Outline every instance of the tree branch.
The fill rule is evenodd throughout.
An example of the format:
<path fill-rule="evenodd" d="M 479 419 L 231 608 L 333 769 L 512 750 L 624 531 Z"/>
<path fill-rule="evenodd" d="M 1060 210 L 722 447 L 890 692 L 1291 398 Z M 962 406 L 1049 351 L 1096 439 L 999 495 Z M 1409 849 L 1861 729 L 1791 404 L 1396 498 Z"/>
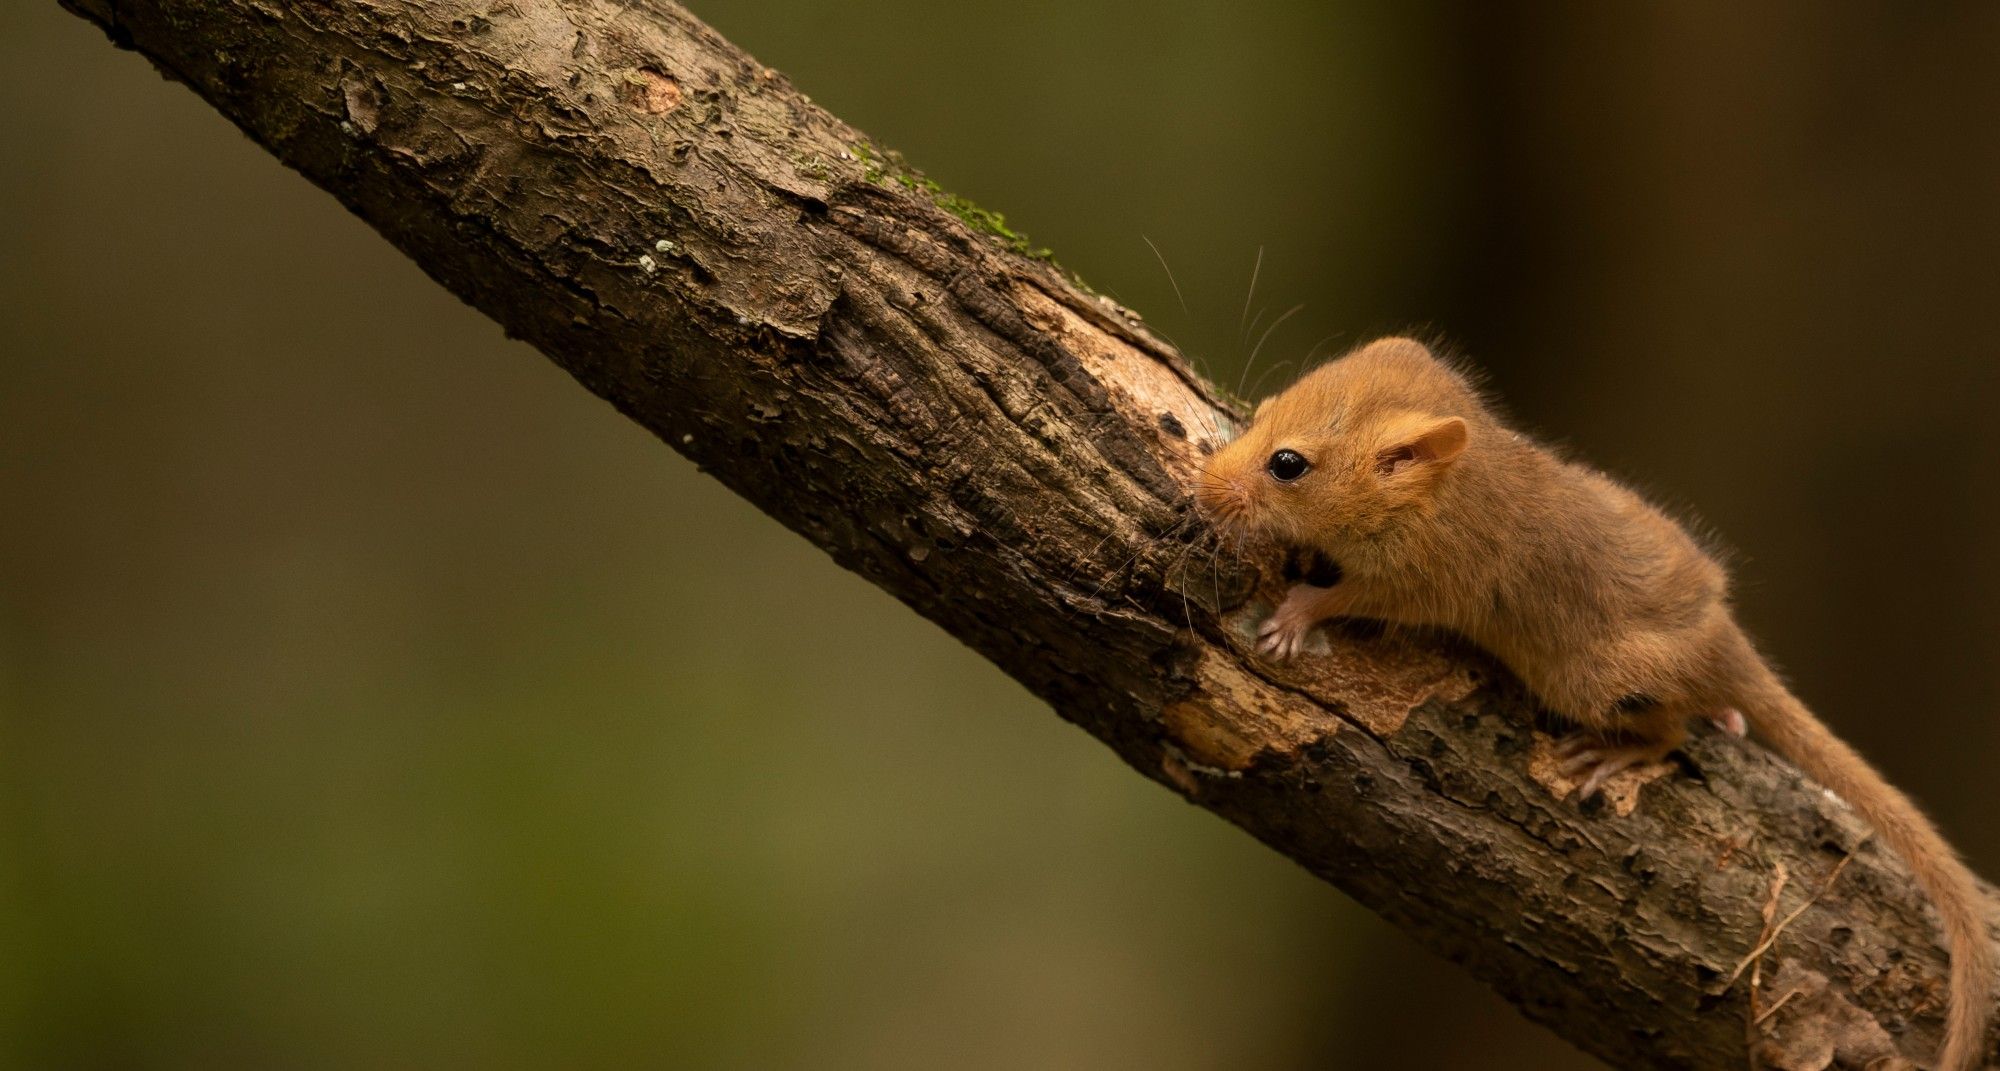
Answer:
<path fill-rule="evenodd" d="M 1873 846 L 1847 809 L 1756 749 L 1728 740 L 1695 743 L 1686 762 L 1615 781 L 1605 805 L 1564 802 L 1528 697 L 1482 656 L 1445 641 L 1338 629 L 1318 656 L 1281 668 L 1250 656 L 1245 632 L 1281 581 L 1213 548 L 1183 489 L 1231 405 L 1125 309 L 1081 290 L 988 214 L 937 189 L 670 2 L 650 0 L 62 0 L 201 95 L 281 160 L 339 198 L 439 280 L 749 500 L 974 647 L 1147 775 L 1244 828 L 1468 968 L 1549 1027 L 1617 1067 L 1742 1067 L 1747 1035 L 1772 1067 L 1860 1067 L 1931 1052 L 1943 1006 L 1942 965 L 1926 906 L 1898 862 Z M 1786 920 L 1754 972 L 1728 980 L 1766 931 L 1766 916 Z M 1851 852 L 1855 861 L 1803 913 L 1790 917 Z"/>

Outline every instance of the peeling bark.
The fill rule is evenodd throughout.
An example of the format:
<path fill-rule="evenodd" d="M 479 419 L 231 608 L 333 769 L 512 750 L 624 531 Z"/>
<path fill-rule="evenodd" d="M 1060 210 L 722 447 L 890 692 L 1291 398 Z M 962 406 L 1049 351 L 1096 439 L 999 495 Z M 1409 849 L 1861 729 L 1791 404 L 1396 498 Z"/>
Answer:
<path fill-rule="evenodd" d="M 1900 864 L 1872 845 L 1850 811 L 1753 746 L 1703 739 L 1678 763 L 1625 774 L 1599 804 L 1565 802 L 1529 697 L 1486 658 L 1450 640 L 1351 627 L 1327 630 L 1313 658 L 1275 667 L 1250 654 L 1250 628 L 1282 583 L 1275 564 L 1213 556 L 1182 488 L 1234 408 L 1126 310 L 1081 290 L 982 212 L 942 192 L 666 0 L 62 0 L 202 96 L 283 161 L 340 199 L 436 278 L 727 485 L 978 650 L 1147 775 L 1242 827 L 1454 959 L 1570 1041 L 1618 1067 L 1746 1067 L 1750 1043 L 1771 1068 L 1863 1067 L 1930 1054 L 1944 1005 L 1943 966 L 1928 909 Z M 1753 1025 L 1747 975 L 1726 981 L 1758 939 L 1776 868 L 1797 877 L 1779 896 L 1782 918 L 1849 852 L 1856 859 L 1764 956 Z"/>

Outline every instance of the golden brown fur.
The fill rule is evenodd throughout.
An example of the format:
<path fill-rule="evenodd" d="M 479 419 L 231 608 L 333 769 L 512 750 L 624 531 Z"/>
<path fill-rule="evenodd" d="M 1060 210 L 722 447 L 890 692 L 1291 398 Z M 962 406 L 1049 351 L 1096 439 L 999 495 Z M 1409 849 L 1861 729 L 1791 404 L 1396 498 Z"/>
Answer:
<path fill-rule="evenodd" d="M 1732 617 L 1725 572 L 1683 529 L 1630 491 L 1588 467 L 1565 461 L 1503 425 L 1465 380 L 1416 341 L 1391 337 L 1323 365 L 1259 407 L 1251 427 L 1208 461 L 1197 496 L 1224 527 L 1257 530 L 1322 552 L 1339 562 L 1344 576 L 1334 588 L 1295 587 L 1260 633 L 1260 648 L 1279 658 L 1296 654 L 1307 629 L 1330 616 L 1355 616 L 1456 630 L 1501 658 L 1555 714 L 1582 730 L 1565 749 L 1587 796 L 1617 769 L 1663 757 L 1681 743 L 1697 717 L 1740 728 L 1744 716 L 1779 751 L 1856 808 L 1911 868 L 1940 911 L 1951 951 L 1953 996 L 1939 1068 L 1954 1071 L 1979 1065 L 1989 1004 L 1992 959 L 1973 876 L 1915 806 L 1813 717 L 1764 663 Z M 1308 466 L 1286 481 L 1294 459 L 1273 462 L 1279 451 L 1294 451 Z"/>

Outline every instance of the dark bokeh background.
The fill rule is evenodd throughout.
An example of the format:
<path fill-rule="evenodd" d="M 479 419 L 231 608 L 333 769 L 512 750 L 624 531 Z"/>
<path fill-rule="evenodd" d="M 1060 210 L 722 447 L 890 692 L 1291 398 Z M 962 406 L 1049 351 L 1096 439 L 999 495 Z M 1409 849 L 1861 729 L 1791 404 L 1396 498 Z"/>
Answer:
<path fill-rule="evenodd" d="M 1284 860 L 1130 773 L 975 656 L 724 492 L 464 306 L 189 95 L 45 0 L 0 6 L 0 904 L 0 1058 L 26 1067 L 1588 1067 L 1586 1062 Z M 1482 364 L 1523 420 L 1703 517 L 1738 553 L 1744 614 L 1826 717 L 1933 808 L 1978 866 L 2000 874 L 1991 772 L 2000 752 L 2000 561 L 1992 552 L 2000 463 L 2000 9 L 1990 5 L 1436 5 L 1169 0 L 1154 5 L 696 0 L 717 27 L 950 187 L 996 208 L 1234 383 L 1265 324 L 1299 301 L 1248 378 L 1311 350 L 1413 325 L 1444 331 Z M 1141 235 L 1158 243 L 1188 297 L 1184 315 Z M 1258 248 L 1264 259 L 1248 331 L 1241 315 Z"/>

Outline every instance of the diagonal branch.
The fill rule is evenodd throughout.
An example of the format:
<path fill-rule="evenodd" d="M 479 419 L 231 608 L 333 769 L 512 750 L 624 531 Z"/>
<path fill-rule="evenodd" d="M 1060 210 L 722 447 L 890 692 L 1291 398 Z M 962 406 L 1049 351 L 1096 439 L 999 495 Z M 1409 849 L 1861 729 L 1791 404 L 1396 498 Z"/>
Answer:
<path fill-rule="evenodd" d="M 1899 864 L 1871 845 L 1848 810 L 1758 751 L 1732 742 L 1698 742 L 1685 764 L 1626 775 L 1603 806 L 1567 803 L 1528 698 L 1480 655 L 1441 641 L 1343 630 L 1303 664 L 1277 668 L 1249 656 L 1244 632 L 1279 581 L 1216 551 L 1182 490 L 1232 407 L 1126 310 L 1081 289 L 989 213 L 943 192 L 666 0 L 62 0 L 197 92 L 285 163 L 341 199 L 436 278 L 749 500 L 980 651 L 1147 775 L 1242 827 L 1450 956 L 1577 1045 L 1622 1068 L 1743 1066 L 1748 990 L 1728 976 L 1758 942 L 1777 867 L 1815 888 L 1849 852 L 1855 861 L 1766 951 L 1769 1014 L 1753 1035 L 1772 1067 L 1844 1067 L 1930 1052 L 1944 1005 L 1930 916 Z"/>

